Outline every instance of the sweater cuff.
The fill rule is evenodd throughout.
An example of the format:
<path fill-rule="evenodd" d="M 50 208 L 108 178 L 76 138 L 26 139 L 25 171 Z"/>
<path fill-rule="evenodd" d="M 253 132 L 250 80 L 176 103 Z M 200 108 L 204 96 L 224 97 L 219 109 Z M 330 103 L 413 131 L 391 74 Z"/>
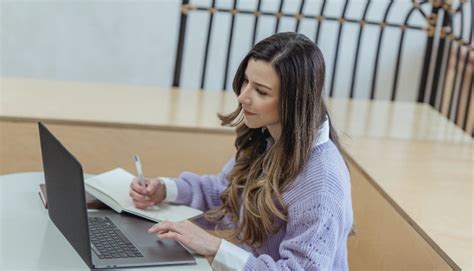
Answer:
<path fill-rule="evenodd" d="M 190 184 L 178 177 L 179 178 L 175 179 L 175 183 L 177 187 L 177 199 L 173 202 L 177 204 L 190 205 L 192 200 L 193 196 L 192 188 Z"/>
<path fill-rule="evenodd" d="M 168 202 L 168 203 L 176 201 L 178 192 L 177 191 L 177 187 L 176 182 L 169 178 L 165 177 L 159 177 L 160 181 L 164 184 L 166 191 L 166 196 L 163 202 Z"/>
<path fill-rule="evenodd" d="M 242 270 L 244 267 L 248 259 L 251 254 L 245 250 L 221 238 L 221 243 L 211 265 L 214 270 Z"/>

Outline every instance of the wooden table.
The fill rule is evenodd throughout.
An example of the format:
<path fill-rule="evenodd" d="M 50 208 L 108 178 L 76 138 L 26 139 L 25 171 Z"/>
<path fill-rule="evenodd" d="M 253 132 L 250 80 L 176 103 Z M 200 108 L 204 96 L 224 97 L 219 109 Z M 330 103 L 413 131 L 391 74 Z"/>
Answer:
<path fill-rule="evenodd" d="M 348 241 L 351 270 L 472 270 L 473 240 L 472 223 L 473 143 L 472 138 L 427 105 L 401 102 L 330 99 L 328 103 L 334 123 L 341 134 L 351 169 L 355 218 L 357 234 Z M 85 165 L 86 172 L 99 173 L 118 166 L 133 170 L 131 155 L 137 151 L 141 154 L 145 169 L 149 175 L 176 175 L 183 170 L 192 170 L 198 173 L 218 172 L 227 159 L 233 155 L 233 130 L 219 126 L 215 112 L 230 112 L 237 106 L 233 93 L 189 91 L 176 89 L 165 90 L 152 87 L 124 86 L 36 80 L 17 78 L 2 78 L 0 98 L 0 173 L 42 170 L 35 120 L 44 120 Z"/>
<path fill-rule="evenodd" d="M 400 140 L 359 138 L 354 140 L 347 152 L 370 177 L 373 185 L 398 211 L 413 228 L 451 265 L 460 267 L 464 270 L 472 270 L 473 240 L 472 225 L 472 201 L 473 163 L 472 157 L 473 149 L 473 144 L 456 144 L 411 140 Z"/>

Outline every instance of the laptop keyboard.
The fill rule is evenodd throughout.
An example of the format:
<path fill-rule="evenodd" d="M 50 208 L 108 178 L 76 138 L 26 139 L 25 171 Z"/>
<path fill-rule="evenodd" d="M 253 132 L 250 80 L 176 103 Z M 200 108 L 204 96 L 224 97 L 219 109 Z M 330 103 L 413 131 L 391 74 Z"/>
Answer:
<path fill-rule="evenodd" d="M 101 259 L 125 258 L 144 257 L 140 252 L 116 226 L 108 217 L 89 217 L 89 229 L 92 249 L 97 256 Z"/>

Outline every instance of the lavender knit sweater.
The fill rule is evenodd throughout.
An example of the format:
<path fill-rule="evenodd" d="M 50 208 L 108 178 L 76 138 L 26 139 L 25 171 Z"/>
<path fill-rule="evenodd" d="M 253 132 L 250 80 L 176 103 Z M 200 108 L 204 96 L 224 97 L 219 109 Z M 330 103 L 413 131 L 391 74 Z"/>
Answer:
<path fill-rule="evenodd" d="M 309 160 L 304 168 L 288 191 L 282 194 L 288 210 L 288 222 L 275 234 L 268 237 L 261 247 L 255 248 L 244 245 L 240 246 L 252 254 L 245 265 L 245 270 L 348 270 L 347 247 L 347 238 L 353 222 L 350 179 L 348 170 L 337 148 L 331 141 L 313 147 Z M 183 172 L 176 180 L 178 191 L 176 203 L 184 204 L 204 211 L 221 204 L 219 195 L 226 187 L 228 183 L 226 176 L 233 166 L 235 161 L 231 160 L 225 166 L 222 172 L 218 175 L 208 175 L 202 176 L 187 172 Z"/>

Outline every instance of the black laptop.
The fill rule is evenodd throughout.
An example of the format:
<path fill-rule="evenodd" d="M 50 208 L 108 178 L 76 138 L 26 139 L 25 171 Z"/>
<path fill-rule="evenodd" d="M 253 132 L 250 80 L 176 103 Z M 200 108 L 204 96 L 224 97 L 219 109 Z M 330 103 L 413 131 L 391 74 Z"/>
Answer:
<path fill-rule="evenodd" d="M 136 267 L 183 264 L 196 264 L 194 257 L 178 243 L 171 240 L 160 240 L 155 236 L 146 232 L 154 223 L 129 215 L 118 214 L 110 210 L 97 210 L 88 212 L 86 205 L 84 183 L 82 166 L 78 161 L 41 122 L 38 122 L 48 202 L 48 212 L 52 221 L 81 257 L 91 269 L 104 269 L 126 267 Z"/>

